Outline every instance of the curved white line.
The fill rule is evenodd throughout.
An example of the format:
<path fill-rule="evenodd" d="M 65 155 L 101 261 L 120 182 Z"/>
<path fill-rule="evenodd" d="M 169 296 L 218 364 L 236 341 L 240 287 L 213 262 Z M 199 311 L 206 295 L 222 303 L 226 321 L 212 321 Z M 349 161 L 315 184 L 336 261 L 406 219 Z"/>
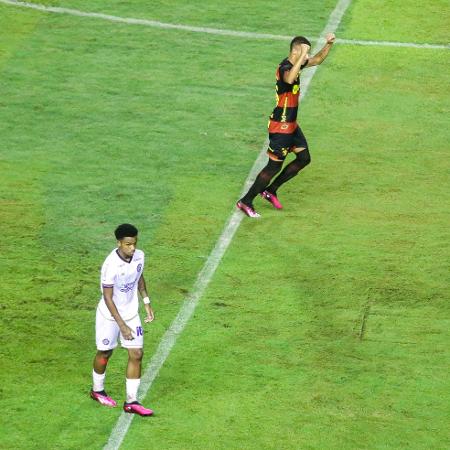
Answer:
<path fill-rule="evenodd" d="M 59 7 L 55 7 L 15 0 L 0 0 L 0 3 L 47 12 L 59 14 L 64 14 L 82 17 L 95 18 L 112 22 L 121 23 L 167 29 L 173 29 L 182 30 L 190 32 L 203 33 L 252 39 L 285 40 L 291 40 L 292 36 L 279 35 L 264 33 L 248 32 L 214 28 L 208 27 L 201 27 L 167 23 L 148 19 L 128 18 L 100 13 L 90 12 L 86 12 L 74 9 Z M 337 38 L 336 43 L 341 44 L 354 45 L 379 46 L 404 47 L 430 49 L 450 49 L 450 45 L 440 44 L 414 43 L 408 43 L 388 41 L 380 41 L 341 39 Z M 311 38 L 315 43 L 319 38 Z"/>

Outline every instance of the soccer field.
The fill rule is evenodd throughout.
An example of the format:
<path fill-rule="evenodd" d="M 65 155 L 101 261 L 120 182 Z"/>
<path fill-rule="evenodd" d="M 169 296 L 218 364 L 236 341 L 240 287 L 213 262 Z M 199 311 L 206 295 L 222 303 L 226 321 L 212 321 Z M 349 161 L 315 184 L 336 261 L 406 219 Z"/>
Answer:
<path fill-rule="evenodd" d="M 450 449 L 449 367 L 450 347 L 449 282 L 450 240 L 449 175 L 450 49 L 448 45 L 449 1 L 352 0 L 337 28 L 338 41 L 311 81 L 298 114 L 311 149 L 312 164 L 278 192 L 286 208 L 279 212 L 257 199 L 261 220 L 242 220 L 190 318 L 142 401 L 157 412 L 153 418 L 134 417 L 119 448 L 171 450 L 290 449 Z M 289 38 L 302 33 L 317 42 L 339 0 L 272 1 L 194 1 L 44 0 L 47 10 L 0 0 L 0 228 L 2 235 L 1 356 L 0 449 L 103 449 L 121 416 L 121 408 L 107 409 L 90 400 L 95 311 L 99 297 L 99 269 L 114 245 L 113 230 L 118 223 L 131 222 L 140 229 L 139 247 L 147 253 L 146 277 L 157 319 L 145 327 L 145 369 L 187 298 L 196 293 L 196 281 L 233 212 L 251 168 L 265 147 L 267 120 L 274 105 L 274 77 L 276 66 L 288 53 Z M 122 404 L 126 351 L 117 348 L 107 370 L 106 390 Z"/>

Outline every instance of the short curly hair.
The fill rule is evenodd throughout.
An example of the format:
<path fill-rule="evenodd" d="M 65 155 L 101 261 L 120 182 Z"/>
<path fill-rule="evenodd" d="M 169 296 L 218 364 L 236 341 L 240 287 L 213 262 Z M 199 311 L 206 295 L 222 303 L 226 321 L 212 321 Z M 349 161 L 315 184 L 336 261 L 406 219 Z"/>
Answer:
<path fill-rule="evenodd" d="M 120 225 L 116 228 L 114 233 L 117 240 L 121 240 L 125 238 L 126 237 L 136 237 L 138 234 L 138 229 L 134 226 L 130 224 L 125 223 Z"/>

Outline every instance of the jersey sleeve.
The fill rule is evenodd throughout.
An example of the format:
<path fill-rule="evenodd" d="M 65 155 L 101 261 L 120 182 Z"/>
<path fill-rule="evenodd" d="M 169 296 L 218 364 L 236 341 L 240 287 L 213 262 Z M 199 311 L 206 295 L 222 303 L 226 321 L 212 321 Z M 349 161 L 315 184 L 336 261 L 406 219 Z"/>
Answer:
<path fill-rule="evenodd" d="M 101 277 L 101 284 L 103 288 L 105 287 L 112 288 L 114 285 L 116 277 L 116 272 L 115 267 L 110 261 L 106 261 L 103 266 L 102 268 Z"/>
<path fill-rule="evenodd" d="M 279 67 L 279 74 L 280 80 L 284 82 L 284 76 L 285 72 L 288 72 L 292 67 L 292 65 L 288 64 L 281 64 Z"/>

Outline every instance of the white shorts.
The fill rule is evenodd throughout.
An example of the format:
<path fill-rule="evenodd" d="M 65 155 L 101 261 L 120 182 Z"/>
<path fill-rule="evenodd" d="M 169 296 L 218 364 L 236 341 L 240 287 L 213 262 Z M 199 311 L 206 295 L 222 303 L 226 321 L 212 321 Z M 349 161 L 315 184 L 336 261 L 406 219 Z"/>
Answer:
<path fill-rule="evenodd" d="M 117 347 L 117 342 L 119 335 L 120 337 L 121 346 L 125 348 L 143 348 L 143 333 L 144 333 L 140 318 L 138 314 L 133 318 L 124 322 L 130 327 L 133 332 L 134 340 L 125 340 L 121 333 L 118 325 L 115 320 L 109 320 L 102 315 L 102 314 L 97 307 L 96 318 L 96 343 L 97 349 L 102 351 L 111 350 Z"/>

